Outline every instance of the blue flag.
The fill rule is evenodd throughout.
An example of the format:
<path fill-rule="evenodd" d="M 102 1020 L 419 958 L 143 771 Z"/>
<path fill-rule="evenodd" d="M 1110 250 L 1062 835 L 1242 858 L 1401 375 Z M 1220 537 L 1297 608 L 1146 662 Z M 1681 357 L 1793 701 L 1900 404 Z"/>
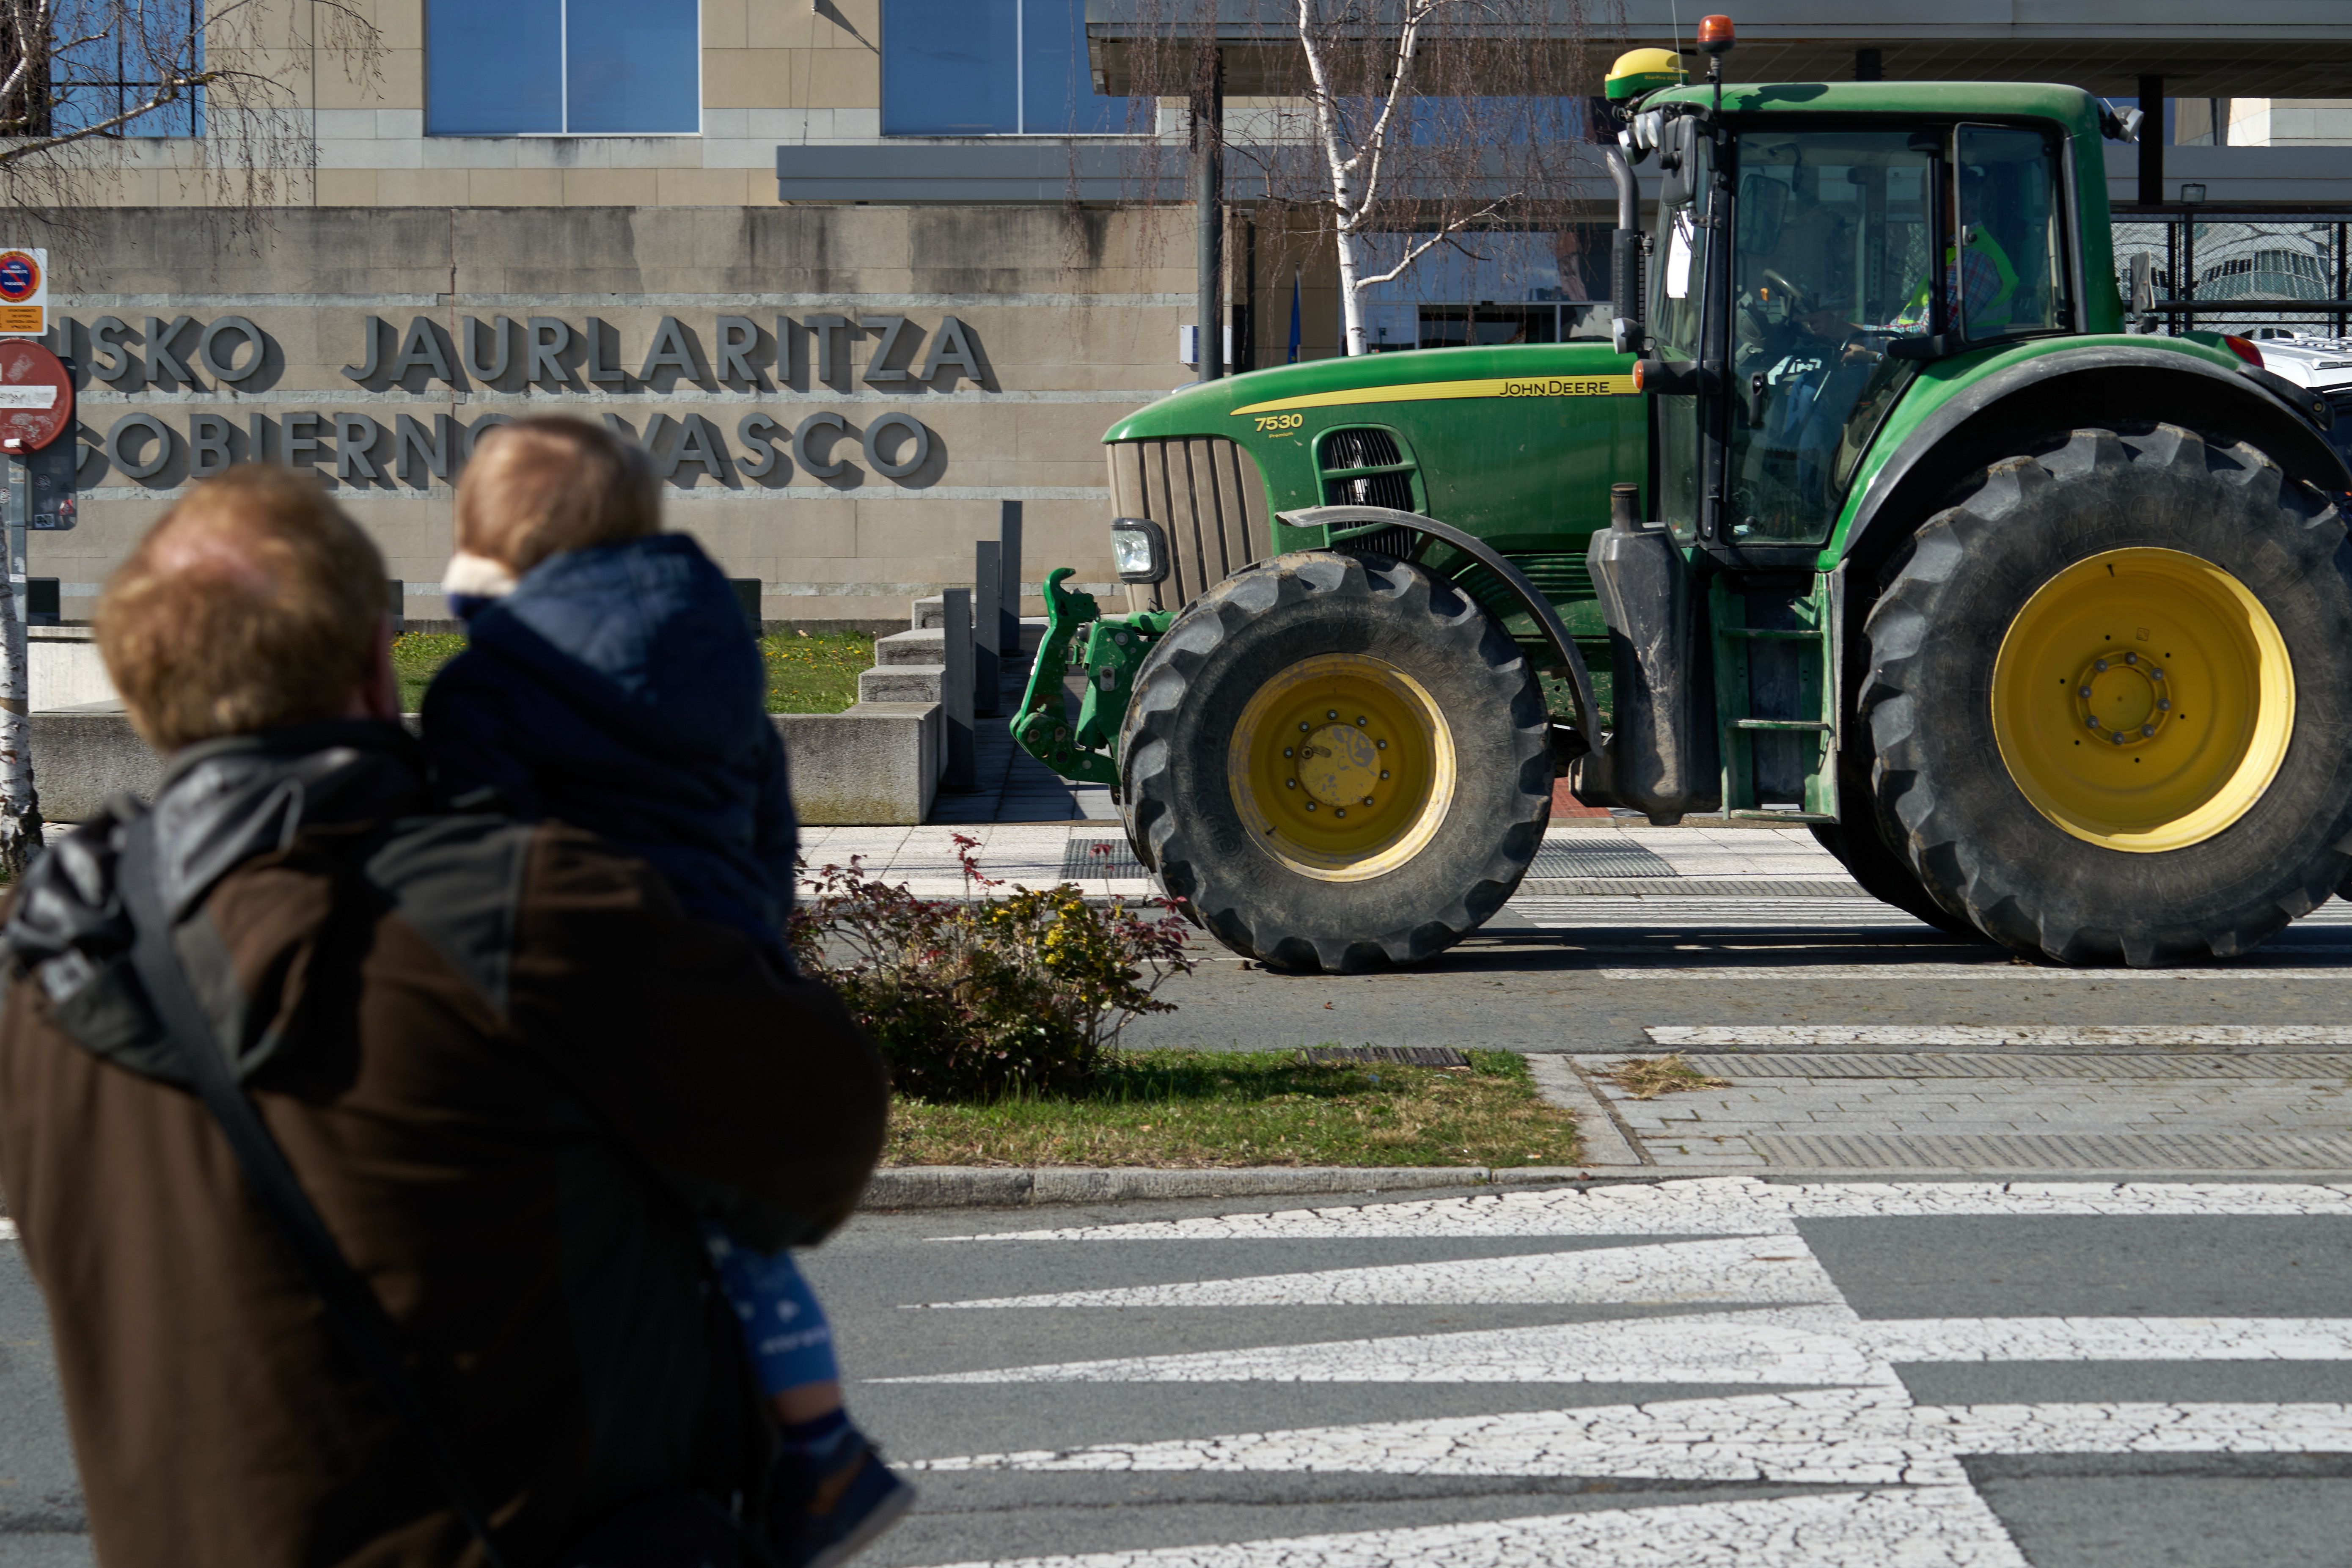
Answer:
<path fill-rule="evenodd" d="M 1291 307 L 1286 363 L 1298 363 L 1301 343 L 1301 297 L 1299 274 L 1295 271 L 1293 298 Z"/>

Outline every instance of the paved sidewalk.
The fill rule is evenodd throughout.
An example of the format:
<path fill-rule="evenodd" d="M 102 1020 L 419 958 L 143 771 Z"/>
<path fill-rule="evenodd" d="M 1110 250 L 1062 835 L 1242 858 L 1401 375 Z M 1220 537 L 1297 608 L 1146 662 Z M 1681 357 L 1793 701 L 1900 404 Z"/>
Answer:
<path fill-rule="evenodd" d="M 2300 1048 L 2291 1037 L 2273 1043 L 2256 1036 L 2242 1051 L 2151 1049 L 2101 1052 L 1870 1051 L 1688 1053 L 1688 1065 L 1729 1085 L 1638 1100 L 1606 1079 L 1611 1067 L 1639 1054 L 1559 1058 L 1540 1067 L 1550 1097 L 1582 1112 L 1588 1153 L 1601 1166 L 1640 1166 L 1655 1172 L 1925 1169 L 2012 1172 L 2123 1169 L 2171 1171 L 2338 1171 L 2352 1167 L 2352 1050 Z M 2328 1044 L 2352 1044 L 2351 1030 Z"/>
<path fill-rule="evenodd" d="M 1520 900 L 1701 898 L 1854 898 L 1861 894 L 1841 865 L 1801 828 L 1652 827 L 1588 820 L 1551 829 Z M 1084 807 L 1105 812 L 1103 820 L 1037 822 L 981 816 L 914 827 L 814 827 L 803 830 L 803 853 L 813 868 L 861 857 L 867 873 L 927 896 L 952 896 L 964 890 L 953 841 L 960 836 L 980 840 L 981 867 L 987 875 L 1021 886 L 1048 886 L 1067 877 L 1095 890 L 1135 899 L 1156 890 L 1133 858 L 1105 790 L 1081 799 Z M 1045 771 L 1008 743 L 1024 764 Z"/>

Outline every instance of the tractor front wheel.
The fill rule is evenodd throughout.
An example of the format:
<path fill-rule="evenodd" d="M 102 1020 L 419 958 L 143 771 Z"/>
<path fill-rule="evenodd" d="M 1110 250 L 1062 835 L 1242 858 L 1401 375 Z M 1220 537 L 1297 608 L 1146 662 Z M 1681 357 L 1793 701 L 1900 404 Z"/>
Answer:
<path fill-rule="evenodd" d="M 1382 557 L 1316 551 L 1280 557 L 1237 573 L 1186 606 L 1139 669 L 1119 746 L 1129 835 L 1189 914 L 1231 949 L 1282 971 L 1352 973 L 1428 959 L 1477 928 L 1512 894 L 1534 858 L 1549 818 L 1552 775 L 1546 709 L 1534 671 L 1507 634 L 1474 600 L 1418 567 Z"/>
<path fill-rule="evenodd" d="M 2078 429 L 2052 450 L 1994 463 L 1969 499 L 1927 522 L 1865 624 L 1872 668 L 1863 694 L 1877 808 L 1927 895 L 1999 942 L 2060 963 L 2149 965 L 2237 955 L 2326 900 L 2345 875 L 2352 837 L 2352 584 L 2344 519 L 2324 495 L 2288 477 L 2254 447 L 2160 424 L 2136 433 Z"/>

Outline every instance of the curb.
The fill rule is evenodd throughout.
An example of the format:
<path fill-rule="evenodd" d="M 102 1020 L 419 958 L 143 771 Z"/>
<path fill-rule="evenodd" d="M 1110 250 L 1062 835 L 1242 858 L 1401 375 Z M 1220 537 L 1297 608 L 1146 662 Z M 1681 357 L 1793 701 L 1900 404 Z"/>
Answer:
<path fill-rule="evenodd" d="M 1274 1196 L 1462 1188 L 1488 1184 L 1494 1174 L 1486 1167 L 1349 1168 L 1340 1167 L 1139 1168 L 909 1166 L 877 1169 L 860 1201 L 863 1211 L 1121 1202 L 1153 1199 Z M 1575 1173 L 1563 1173 L 1552 1180 L 1575 1180 Z"/>
<path fill-rule="evenodd" d="M 1580 1183 L 1647 1184 L 1737 1176 L 1780 1182 L 1829 1181 L 1874 1182 L 1921 1179 L 2019 1182 L 2035 1184 L 2084 1182 L 2212 1184 L 2217 1183 L 2345 1184 L 2352 1181 L 2352 1170 L 2279 1168 L 2223 1169 L 2179 1167 L 2053 1169 L 1990 1166 L 1841 1167 L 1747 1166 L 1699 1169 L 1621 1164 L 1507 1168 L 1469 1167 L 1040 1168 L 919 1166 L 877 1170 L 857 1207 L 864 1212 L 1118 1203 L 1154 1200 L 1300 1196 L 1554 1185 Z"/>

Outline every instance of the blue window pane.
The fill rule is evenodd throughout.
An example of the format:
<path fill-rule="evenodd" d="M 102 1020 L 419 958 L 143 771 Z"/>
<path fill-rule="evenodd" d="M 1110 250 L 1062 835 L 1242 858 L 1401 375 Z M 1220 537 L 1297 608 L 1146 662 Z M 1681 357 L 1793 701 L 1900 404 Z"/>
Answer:
<path fill-rule="evenodd" d="M 886 0 L 883 16 L 883 129 L 887 135 L 968 135 L 1013 132 L 1018 127 L 1016 92 L 1017 49 L 1015 0 Z"/>
<path fill-rule="evenodd" d="M 698 0 L 570 0 L 567 39 L 569 54 L 569 131 L 575 134 L 692 133 L 700 131 Z"/>
<path fill-rule="evenodd" d="M 1024 0 L 1023 130 L 1031 133 L 1118 133 L 1129 131 L 1129 99 L 1096 93 L 1087 48 L 1085 0 Z"/>
<path fill-rule="evenodd" d="M 493 135 L 560 132 L 563 129 L 561 68 L 562 0 L 428 0 L 426 11 L 427 133 L 438 135 Z"/>
<path fill-rule="evenodd" d="M 52 131 L 62 133 L 104 124 L 158 97 L 163 81 L 202 68 L 204 55 L 199 6 L 192 0 L 152 0 L 127 21 L 118 0 L 64 0 L 57 6 L 55 30 L 59 38 L 85 40 L 51 57 Z M 138 137 L 185 137 L 203 134 L 203 96 L 201 88 L 180 89 L 171 101 L 109 128 L 105 134 Z"/>

